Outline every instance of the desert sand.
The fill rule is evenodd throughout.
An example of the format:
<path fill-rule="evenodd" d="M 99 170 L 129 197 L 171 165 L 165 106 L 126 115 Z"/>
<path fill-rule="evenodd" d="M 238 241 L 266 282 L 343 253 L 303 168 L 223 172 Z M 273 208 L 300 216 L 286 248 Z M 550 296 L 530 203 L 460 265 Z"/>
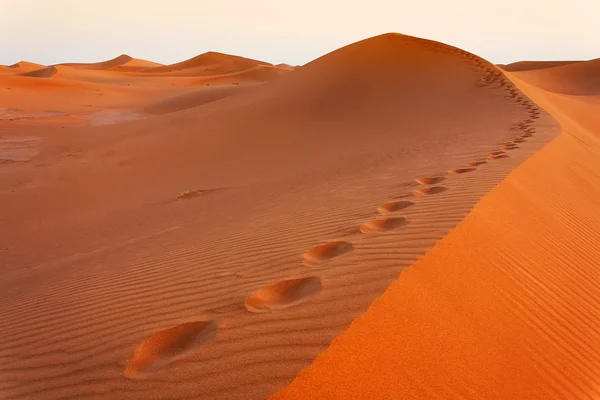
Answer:
<path fill-rule="evenodd" d="M 595 322 L 600 316 L 597 294 L 599 247 L 600 209 L 597 204 L 600 193 L 600 142 L 600 84 L 592 79 L 600 73 L 598 60 L 505 73 L 528 97 L 545 109 L 560 123 L 562 134 L 521 165 L 479 202 L 464 220 L 421 259 L 405 271 L 368 310 L 286 389 L 272 398 L 333 399 L 396 398 L 551 399 L 597 398 L 600 394 L 598 382 L 600 336 Z"/>
<path fill-rule="evenodd" d="M 586 84 L 598 66 L 593 60 L 548 67 L 529 66 L 505 71 L 475 55 L 444 44 L 398 34 L 385 34 L 346 46 L 298 68 L 210 52 L 173 65 L 162 65 L 124 55 L 99 63 L 44 66 L 0 67 L 0 263 L 3 267 L 0 297 L 3 334 L 0 340 L 0 396 L 7 399 L 109 398 L 128 399 L 173 398 L 247 399 L 280 398 L 483 398 L 590 397 L 596 393 L 594 264 L 598 214 L 594 202 L 597 196 L 597 92 Z"/>

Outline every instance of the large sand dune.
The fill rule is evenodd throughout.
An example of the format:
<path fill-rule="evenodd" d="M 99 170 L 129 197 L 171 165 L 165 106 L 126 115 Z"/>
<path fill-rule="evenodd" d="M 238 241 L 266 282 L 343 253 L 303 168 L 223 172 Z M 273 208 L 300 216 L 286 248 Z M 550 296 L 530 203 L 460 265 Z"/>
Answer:
<path fill-rule="evenodd" d="M 320 357 L 287 388 L 272 398 L 327 399 L 451 398 L 496 399 L 578 399 L 599 397 L 597 347 L 600 343 L 596 321 L 599 316 L 597 293 L 600 220 L 597 203 L 600 184 L 599 144 L 600 120 L 600 97 L 591 95 L 583 81 L 593 77 L 593 62 L 507 75 L 519 87 L 560 122 L 564 133 L 514 171 L 482 200 L 461 223 L 421 259 L 401 274 L 398 280 Z M 567 95 L 546 91 L 550 87 L 573 94 Z"/>
<path fill-rule="evenodd" d="M 30 161 L 0 164 L 0 227 L 5 232 L 0 262 L 6 267 L 0 285 L 1 317 L 6 327 L 0 340 L 1 388 L 8 398 L 162 398 L 261 399 L 282 389 L 305 368 L 412 264 L 462 220 L 483 196 L 560 132 L 555 121 L 514 86 L 495 66 L 474 55 L 443 44 L 397 34 L 386 34 L 355 43 L 259 85 L 204 98 L 190 82 L 199 76 L 170 76 L 169 67 L 147 72 L 83 71 L 103 78 L 102 83 L 68 76 L 42 80 L 56 107 L 78 111 L 82 102 L 95 111 L 115 102 L 143 105 L 158 115 L 117 125 L 94 127 L 74 123 L 72 128 L 32 122 L 1 126 L 3 134 L 35 136 L 38 155 Z M 256 69 L 255 61 L 211 53 L 206 57 L 173 69 L 207 68 L 206 77 Z M 30 98 L 43 105 L 46 99 L 26 86 L 34 77 L 9 77 L 15 101 Z M 93 101 L 91 84 L 103 89 Z"/>

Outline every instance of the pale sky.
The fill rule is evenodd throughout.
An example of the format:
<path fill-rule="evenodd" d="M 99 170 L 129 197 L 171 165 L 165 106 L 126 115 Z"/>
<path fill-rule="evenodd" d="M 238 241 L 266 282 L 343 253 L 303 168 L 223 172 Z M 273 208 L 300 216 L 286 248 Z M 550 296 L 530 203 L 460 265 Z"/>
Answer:
<path fill-rule="evenodd" d="M 496 63 L 505 63 L 521 60 L 580 60 L 600 57 L 600 0 L 293 0 L 0 0 L 0 64 L 10 64 L 23 60 L 46 64 L 66 62 L 92 62 L 106 60 L 125 53 L 134 57 L 165 63 L 178 62 L 207 51 L 218 51 L 278 63 L 302 64 L 347 44 L 386 32 L 398 32 L 444 42 L 467 50 Z"/>

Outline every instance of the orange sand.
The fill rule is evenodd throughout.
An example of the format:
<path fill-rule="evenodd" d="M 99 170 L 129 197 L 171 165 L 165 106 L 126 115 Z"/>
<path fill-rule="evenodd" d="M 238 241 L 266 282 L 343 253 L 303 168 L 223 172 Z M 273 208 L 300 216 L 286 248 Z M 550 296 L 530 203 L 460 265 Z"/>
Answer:
<path fill-rule="evenodd" d="M 595 322 L 600 316 L 597 292 L 600 233 L 600 211 L 597 206 L 600 195 L 600 97 L 580 95 L 596 90 L 590 79 L 600 71 L 595 61 L 508 75 L 522 90 L 554 116 L 563 128 L 563 134 L 511 173 L 504 181 L 482 199 L 465 219 L 421 259 L 405 271 L 368 310 L 286 389 L 272 398 L 279 399 L 385 399 L 462 398 L 485 399 L 579 399 L 600 397 L 598 377 L 600 370 L 600 336 Z M 539 88 L 554 88 L 554 92 Z"/>
<path fill-rule="evenodd" d="M 67 64 L 0 74 L 0 264 L 4 267 L 0 284 L 0 317 L 5 327 L 0 338 L 0 390 L 5 398 L 265 398 L 284 388 L 392 284 L 401 285 L 405 276 L 419 275 L 420 267 L 409 268 L 396 283 L 397 275 L 421 257 L 461 221 L 487 192 L 500 184 L 475 210 L 554 144 L 528 159 L 561 133 L 555 119 L 531 101 L 492 64 L 458 48 L 394 33 L 378 36 L 341 48 L 302 67 L 272 66 L 269 63 L 211 52 L 165 67 L 125 56 L 97 64 Z M 446 385 L 440 375 L 458 383 L 467 373 L 445 374 L 465 348 L 478 371 L 495 371 L 501 354 L 511 354 L 502 345 L 505 332 L 528 332 L 528 328 L 505 319 L 503 303 L 493 303 L 504 286 L 482 292 L 478 283 L 502 273 L 487 274 L 486 265 L 493 265 L 494 243 L 480 243 L 489 235 L 503 244 L 501 233 L 494 234 L 493 227 L 512 227 L 511 217 L 485 217 L 496 222 L 477 233 L 463 223 L 478 247 L 453 245 L 455 251 L 490 250 L 483 263 L 465 262 L 466 273 L 444 262 L 439 293 L 430 284 L 441 275 L 425 275 L 401 295 L 419 297 L 419 303 L 399 303 L 393 297 L 394 312 L 406 311 L 388 326 L 412 334 L 380 357 L 368 353 L 368 340 L 354 354 L 367 357 L 381 375 L 387 372 L 389 358 L 414 362 L 419 375 L 395 371 L 394 383 L 433 377 L 440 392 L 461 386 Z M 312 383 L 303 392 L 296 391 L 303 379 L 318 379 L 310 371 L 327 361 L 337 359 L 335 367 L 325 367 L 322 377 L 353 371 L 345 377 L 358 383 L 364 375 L 335 348 L 348 339 L 348 350 L 358 343 L 352 331 L 368 318 L 369 310 L 285 393 L 320 394 L 326 384 Z M 536 194 L 553 188 L 542 178 L 532 178 L 525 189 L 536 188 L 523 202 L 530 212 L 522 219 L 519 202 L 494 200 L 499 212 L 518 214 L 523 222 L 559 205 Z M 521 237 L 519 252 L 509 254 L 531 266 L 530 258 L 519 258 L 529 247 L 551 254 L 546 245 L 523 246 L 537 238 L 533 234 Z M 587 188 L 596 175 L 584 176 L 567 192 L 593 199 Z M 509 77 L 554 114 L 552 93 L 546 103 L 516 74 Z M 479 314 L 499 331 L 484 337 L 480 348 L 468 339 L 481 337 Z M 424 363 L 450 342 L 453 352 L 439 366 Z M 415 340 L 412 356 L 394 351 Z M 367 335 L 391 339 L 386 326 Z M 467 314 L 470 294 L 482 306 Z M 489 387 L 498 381 L 481 379 L 474 388 Z M 445 337 L 444 332 L 469 330 L 463 336 Z M 481 349 L 504 350 L 486 359 Z M 577 144 L 558 146 L 564 157 Z M 396 384 L 382 385 L 374 393 L 384 394 Z M 584 101 L 575 96 L 559 98 L 567 103 Z M 428 266 L 435 249 L 419 262 Z M 582 120 L 573 112 L 573 130 Z M 590 114 L 593 105 L 575 109 Z M 556 221 L 544 227 L 557 232 Z M 360 393 L 340 390 L 348 398 Z M 546 363 L 535 368 L 542 377 Z M 474 284 L 467 273 L 479 273 Z M 523 164 L 507 181 L 501 183 L 519 165 Z M 549 172 L 560 167 L 548 162 Z"/>

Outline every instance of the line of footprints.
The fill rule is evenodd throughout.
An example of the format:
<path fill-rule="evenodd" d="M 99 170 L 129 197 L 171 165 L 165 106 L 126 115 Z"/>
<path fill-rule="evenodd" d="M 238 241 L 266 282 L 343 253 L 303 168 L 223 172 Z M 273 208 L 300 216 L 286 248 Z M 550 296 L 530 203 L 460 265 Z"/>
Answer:
<path fill-rule="evenodd" d="M 125 367 L 124 376 L 131 379 L 142 378 L 177 360 L 193 355 L 216 337 L 218 326 L 216 320 L 202 320 L 183 324 L 157 332 L 144 341 L 136 348 L 132 357 Z M 250 312 L 257 313 L 271 312 L 292 307 L 308 300 L 321 291 L 322 285 L 321 277 L 311 276 L 304 278 L 284 280 L 276 284 L 264 287 L 249 296 L 244 303 L 244 307 Z M 478 166 L 493 160 L 509 157 L 507 152 L 517 149 L 518 145 L 534 134 L 536 130 L 531 125 L 540 115 L 539 110 L 532 103 L 520 96 L 516 88 L 504 87 L 511 98 L 528 110 L 529 118 L 514 125 L 510 130 L 516 132 L 512 139 L 501 144 L 502 149 L 490 152 L 486 158 L 469 162 L 463 167 L 448 170 L 447 174 L 460 174 L 472 171 Z M 408 223 L 405 218 L 392 215 L 411 206 L 413 202 L 406 200 L 393 200 L 378 206 L 378 212 L 383 216 L 360 225 L 359 231 L 364 234 L 373 234 L 398 228 Z M 317 266 L 325 264 L 330 260 L 345 255 L 353 250 L 353 245 L 345 241 L 333 241 L 313 247 L 303 254 L 303 264 L 307 266 Z M 425 196 L 434 195 L 446 191 L 445 187 L 437 185 L 444 177 L 423 177 L 415 180 L 421 186 L 413 191 L 413 196 Z"/>

